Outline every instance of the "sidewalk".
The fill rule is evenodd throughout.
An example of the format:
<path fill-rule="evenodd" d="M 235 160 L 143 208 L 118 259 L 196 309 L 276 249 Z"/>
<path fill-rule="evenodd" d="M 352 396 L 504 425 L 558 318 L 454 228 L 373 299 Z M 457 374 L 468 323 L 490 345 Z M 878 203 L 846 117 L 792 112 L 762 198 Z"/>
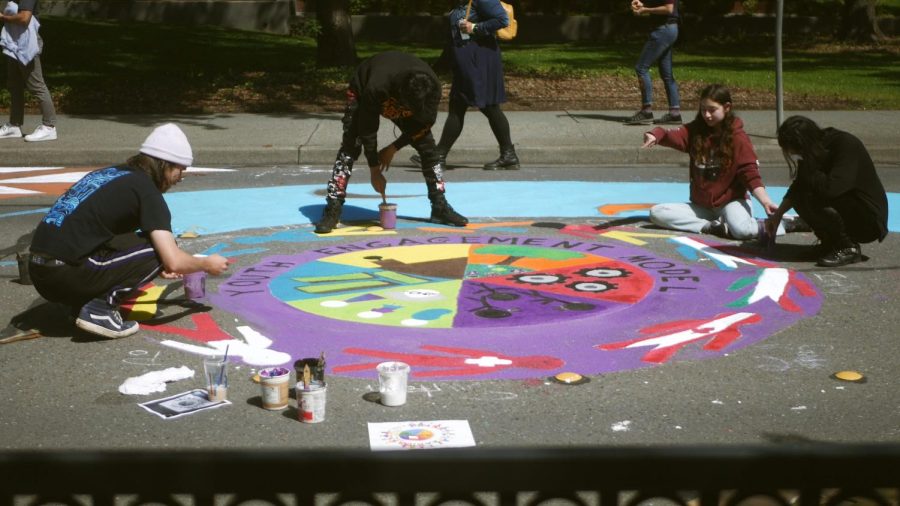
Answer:
<path fill-rule="evenodd" d="M 90 166 L 117 163 L 136 153 L 141 143 L 153 126 L 170 120 L 181 125 L 193 145 L 196 166 L 298 165 L 329 165 L 333 160 L 341 138 L 341 114 L 230 114 L 154 116 L 60 116 L 58 120 L 59 140 L 34 144 L 10 139 L 0 139 L 0 166 Z M 621 123 L 634 111 L 552 111 L 548 112 L 507 112 L 517 152 L 525 165 L 578 165 L 683 164 L 687 161 L 666 149 L 639 150 L 643 133 L 650 127 L 626 126 Z M 834 126 L 861 137 L 878 165 L 900 165 L 900 136 L 896 134 L 900 119 L 900 111 L 785 111 L 785 117 L 795 114 L 807 115 L 823 126 Z M 469 111 L 463 133 L 450 155 L 449 162 L 460 164 L 480 164 L 498 157 L 498 149 L 486 119 L 478 111 Z M 741 111 L 741 115 L 762 163 L 783 165 L 784 161 L 775 139 L 776 119 L 774 111 Z M 378 145 L 384 145 L 399 134 L 388 120 L 382 120 Z M 39 121 L 39 116 L 27 116 L 24 129 L 30 132 Z M 413 151 L 405 147 L 396 163 L 405 163 Z M 436 130 L 437 138 L 446 113 L 439 113 Z"/>

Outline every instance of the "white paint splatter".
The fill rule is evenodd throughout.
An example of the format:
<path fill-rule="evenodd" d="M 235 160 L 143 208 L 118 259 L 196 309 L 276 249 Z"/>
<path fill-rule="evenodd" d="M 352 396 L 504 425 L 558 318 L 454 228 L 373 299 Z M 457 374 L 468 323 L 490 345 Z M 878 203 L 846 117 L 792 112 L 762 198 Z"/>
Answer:
<path fill-rule="evenodd" d="M 808 408 L 804 405 L 800 405 L 800 406 L 791 407 L 790 409 L 796 411 L 805 410 Z"/>
<path fill-rule="evenodd" d="M 711 400 L 712 404 L 714 404 L 723 405 L 724 403 L 723 401 L 716 399 L 712 401 Z"/>
<path fill-rule="evenodd" d="M 193 377 L 195 373 L 193 370 L 185 366 L 169 368 L 162 370 L 149 372 L 139 376 L 126 379 L 118 388 L 121 393 L 127 395 L 144 395 L 156 392 L 162 392 L 166 390 L 166 383 Z"/>
<path fill-rule="evenodd" d="M 626 420 L 612 424 L 611 429 L 615 432 L 629 431 L 630 430 L 631 421 Z"/>

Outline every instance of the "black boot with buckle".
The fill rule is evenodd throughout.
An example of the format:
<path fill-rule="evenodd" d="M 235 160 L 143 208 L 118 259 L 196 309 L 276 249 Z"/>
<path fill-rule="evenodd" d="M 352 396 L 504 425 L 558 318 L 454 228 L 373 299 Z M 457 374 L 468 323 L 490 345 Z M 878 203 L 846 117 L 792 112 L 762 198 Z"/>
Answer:
<path fill-rule="evenodd" d="M 500 148 L 500 157 L 495 161 L 488 163 L 483 166 L 483 170 L 518 170 L 520 167 L 520 163 L 515 151 L 514 146 L 506 146 Z"/>

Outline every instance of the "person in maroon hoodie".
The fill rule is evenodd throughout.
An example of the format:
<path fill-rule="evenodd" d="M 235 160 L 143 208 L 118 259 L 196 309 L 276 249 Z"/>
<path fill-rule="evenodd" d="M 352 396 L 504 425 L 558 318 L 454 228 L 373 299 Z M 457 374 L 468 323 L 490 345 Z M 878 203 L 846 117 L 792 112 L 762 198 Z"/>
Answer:
<path fill-rule="evenodd" d="M 739 118 L 734 115 L 730 91 L 721 84 L 708 85 L 701 93 L 699 111 L 694 121 L 676 128 L 668 129 L 658 127 L 644 134 L 643 148 L 649 148 L 657 144 L 689 153 L 690 159 L 690 203 L 668 203 L 656 205 L 650 209 L 650 221 L 661 227 L 688 232 L 713 234 L 721 237 L 745 240 L 757 237 L 766 230 L 752 215 L 748 191 L 756 198 L 769 215 L 779 208 L 770 198 L 761 179 L 756 154 Z M 784 226 L 779 224 L 777 234 L 784 234 Z"/>

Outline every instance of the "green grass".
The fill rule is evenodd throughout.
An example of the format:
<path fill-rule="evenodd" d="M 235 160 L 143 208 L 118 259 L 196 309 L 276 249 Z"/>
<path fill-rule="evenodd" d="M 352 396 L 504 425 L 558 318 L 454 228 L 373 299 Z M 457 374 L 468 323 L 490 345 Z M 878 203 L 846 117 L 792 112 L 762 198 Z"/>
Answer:
<path fill-rule="evenodd" d="M 62 111 L 71 114 L 178 113 L 212 111 L 237 103 L 241 110 L 264 112 L 290 112 L 304 103 L 339 103 L 351 69 L 318 69 L 315 65 L 315 42 L 310 39 L 207 27 L 195 28 L 160 24 L 103 22 L 46 17 L 41 31 L 46 48 L 43 58 L 46 79 Z M 840 107 L 900 109 L 900 43 L 895 40 L 880 46 L 846 46 L 788 40 L 784 51 L 785 91 L 831 100 Z M 604 76 L 633 76 L 633 66 L 644 40 L 637 38 L 628 41 L 534 45 L 507 45 L 503 51 L 508 80 L 520 76 L 586 78 L 586 86 L 598 86 Z M 774 59 L 771 39 L 760 38 L 753 40 L 721 40 L 689 41 L 676 47 L 676 72 L 680 82 L 717 82 L 762 91 L 774 90 Z M 357 48 L 360 58 L 388 49 L 404 49 L 431 61 L 438 59 L 440 48 L 423 45 L 401 46 L 383 43 L 358 43 Z M 0 90 L 0 107 L 8 107 L 8 92 Z M 0 66 L 0 82 L 5 82 L 5 66 Z"/>

